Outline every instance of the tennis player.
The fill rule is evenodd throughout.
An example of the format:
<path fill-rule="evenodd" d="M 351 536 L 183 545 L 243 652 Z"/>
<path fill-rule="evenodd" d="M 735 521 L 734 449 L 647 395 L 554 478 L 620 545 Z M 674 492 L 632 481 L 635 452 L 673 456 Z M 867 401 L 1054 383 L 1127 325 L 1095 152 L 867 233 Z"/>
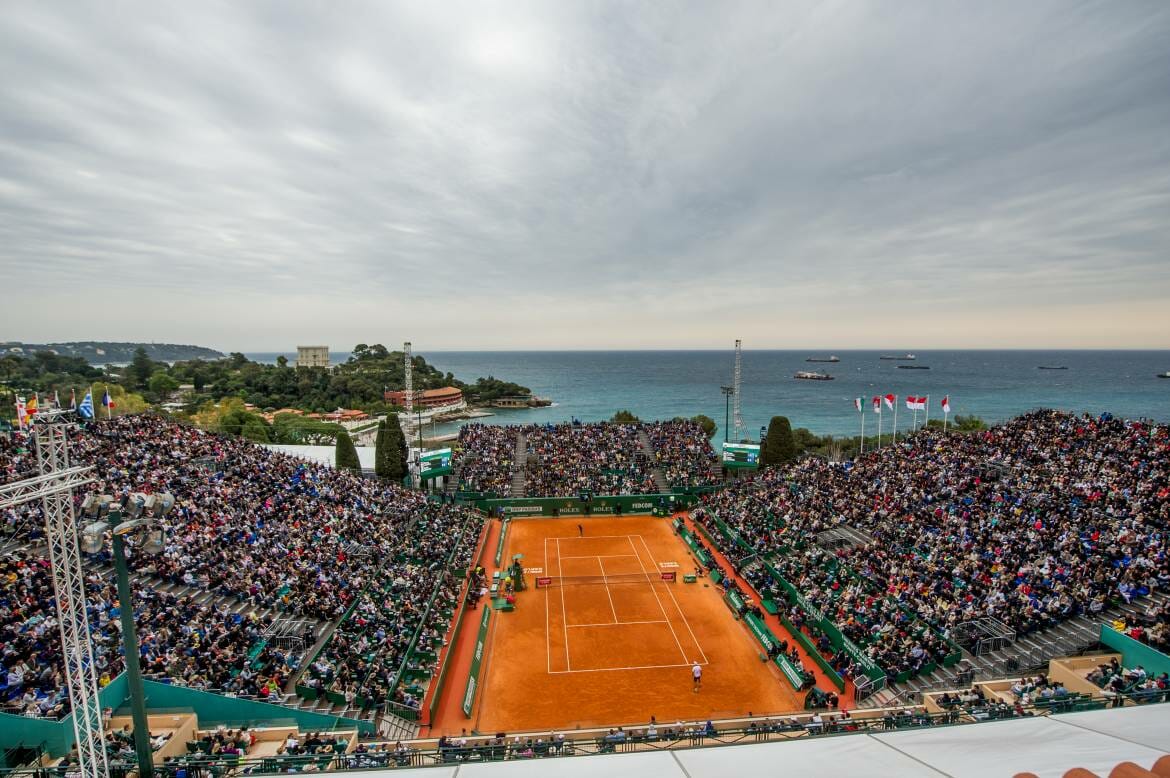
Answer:
<path fill-rule="evenodd" d="M 696 660 L 693 665 L 692 669 L 693 685 L 693 692 L 697 692 L 701 689 L 702 668 Z"/>

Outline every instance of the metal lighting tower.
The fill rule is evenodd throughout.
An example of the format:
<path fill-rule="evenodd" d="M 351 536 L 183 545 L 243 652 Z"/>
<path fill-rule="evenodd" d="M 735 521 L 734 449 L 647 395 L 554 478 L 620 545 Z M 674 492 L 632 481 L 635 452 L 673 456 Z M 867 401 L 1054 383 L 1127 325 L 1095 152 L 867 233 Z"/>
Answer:
<path fill-rule="evenodd" d="M 735 357 L 733 383 L 733 414 L 736 442 L 743 440 L 744 426 L 741 411 L 742 380 L 742 353 L 741 340 L 737 339 L 735 343 Z"/>
<path fill-rule="evenodd" d="M 413 390 L 412 365 L 411 342 L 405 342 L 403 347 L 404 357 L 404 373 L 405 407 L 409 415 L 413 409 Z"/>
<path fill-rule="evenodd" d="M 722 393 L 725 397 L 725 423 L 724 427 L 725 437 L 725 442 L 729 442 L 730 430 L 730 399 L 735 393 L 734 386 L 721 386 Z"/>
<path fill-rule="evenodd" d="M 31 502 L 40 497 L 44 518 L 68 689 L 72 707 L 80 774 L 84 778 L 104 778 L 110 774 L 103 738 L 96 669 L 86 611 L 86 592 L 78 542 L 78 533 L 73 504 L 73 489 L 92 481 L 92 467 L 70 467 L 66 432 L 69 425 L 64 418 L 66 411 L 53 410 L 36 413 L 33 424 L 40 475 L 0 487 L 0 508 Z"/>

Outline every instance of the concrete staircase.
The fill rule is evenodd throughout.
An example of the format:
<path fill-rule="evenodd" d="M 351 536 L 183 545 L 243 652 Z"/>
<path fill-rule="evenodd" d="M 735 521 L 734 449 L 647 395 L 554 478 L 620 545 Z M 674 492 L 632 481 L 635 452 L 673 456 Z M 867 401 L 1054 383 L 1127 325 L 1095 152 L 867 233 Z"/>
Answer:
<path fill-rule="evenodd" d="M 1080 616 L 1061 623 L 1051 629 L 1016 640 L 1011 646 L 977 657 L 964 650 L 962 662 L 951 668 L 939 668 L 929 676 L 912 679 L 906 683 L 880 691 L 862 703 L 862 707 L 879 707 L 883 705 L 919 702 L 924 691 L 954 689 L 967 685 L 964 670 L 973 675 L 973 680 L 985 680 L 1023 675 L 1045 668 L 1049 659 L 1079 654 L 1097 644 L 1101 624 L 1144 613 L 1151 605 L 1160 606 L 1170 600 L 1170 594 L 1157 592 L 1134 603 L 1111 608 L 1092 616 Z"/>
<path fill-rule="evenodd" d="M 526 435 L 522 429 L 517 431 L 513 475 L 510 496 L 517 497 L 522 497 L 525 493 L 528 451 Z"/>
<path fill-rule="evenodd" d="M 649 463 L 653 464 L 657 461 L 655 451 L 644 428 L 639 427 L 638 434 L 638 438 L 641 449 Z M 666 479 L 660 468 L 656 467 L 651 467 L 651 476 L 657 488 L 659 493 L 666 494 L 670 493 L 670 488 Z"/>

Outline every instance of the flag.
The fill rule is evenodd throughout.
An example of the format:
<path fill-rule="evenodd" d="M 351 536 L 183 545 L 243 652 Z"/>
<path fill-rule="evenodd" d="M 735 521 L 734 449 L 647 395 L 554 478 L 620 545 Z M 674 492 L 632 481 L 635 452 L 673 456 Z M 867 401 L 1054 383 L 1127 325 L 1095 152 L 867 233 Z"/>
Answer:
<path fill-rule="evenodd" d="M 894 410 L 896 399 L 896 395 L 892 394 L 888 394 L 884 396 L 884 400 L 887 407 Z"/>
<path fill-rule="evenodd" d="M 942 409 L 945 414 L 949 414 L 951 410 L 949 400 L 949 395 L 943 397 L 941 404 Z"/>
<path fill-rule="evenodd" d="M 107 388 L 103 394 L 102 402 L 102 406 L 111 409 L 115 408 L 115 404 L 112 399 Z"/>
<path fill-rule="evenodd" d="M 18 424 L 21 430 L 24 428 L 27 416 L 26 411 L 26 406 L 24 398 L 17 396 L 15 403 L 16 413 Z"/>
<path fill-rule="evenodd" d="M 76 394 L 75 387 L 71 391 L 71 402 L 70 409 L 75 411 L 77 407 Z"/>
<path fill-rule="evenodd" d="M 79 406 L 77 406 L 77 412 L 82 418 L 89 419 L 94 418 L 94 409 L 92 395 L 92 390 L 87 392 Z"/>
<path fill-rule="evenodd" d="M 54 389 L 54 407 L 58 409 L 61 407 L 59 397 L 58 391 Z"/>
<path fill-rule="evenodd" d="M 881 398 L 878 396 L 874 396 L 872 400 L 873 410 L 876 414 L 881 414 Z"/>
<path fill-rule="evenodd" d="M 33 416 L 37 413 L 38 407 L 38 398 L 35 394 L 34 397 L 29 399 L 25 406 L 25 411 L 26 421 L 30 423 Z"/>
<path fill-rule="evenodd" d="M 863 409 L 863 403 L 862 398 L 859 397 L 854 400 L 855 409 L 860 413 Z"/>
<path fill-rule="evenodd" d="M 926 410 L 926 397 L 914 396 L 906 396 L 906 407 L 911 410 Z"/>

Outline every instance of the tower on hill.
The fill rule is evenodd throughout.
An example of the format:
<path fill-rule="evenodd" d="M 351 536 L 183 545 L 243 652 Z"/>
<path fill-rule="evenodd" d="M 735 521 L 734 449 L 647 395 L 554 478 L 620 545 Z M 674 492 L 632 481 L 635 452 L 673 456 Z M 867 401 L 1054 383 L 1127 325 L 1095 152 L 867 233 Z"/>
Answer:
<path fill-rule="evenodd" d="M 330 368 L 330 363 L 329 346 L 297 346 L 297 354 L 296 367 L 319 367 Z"/>

